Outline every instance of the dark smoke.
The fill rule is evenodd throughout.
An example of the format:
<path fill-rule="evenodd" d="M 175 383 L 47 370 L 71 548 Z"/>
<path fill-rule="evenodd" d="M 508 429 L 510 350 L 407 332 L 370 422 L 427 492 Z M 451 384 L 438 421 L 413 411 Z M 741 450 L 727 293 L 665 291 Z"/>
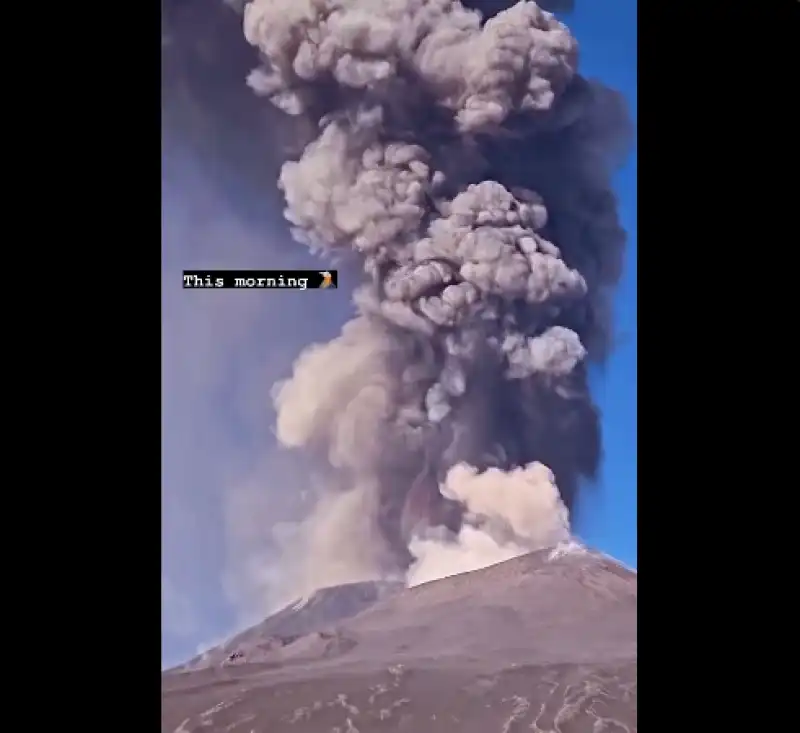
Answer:
<path fill-rule="evenodd" d="M 327 489 L 355 492 L 361 519 L 372 517 L 386 551 L 380 562 L 407 564 L 409 533 L 422 522 L 459 529 L 462 505 L 443 497 L 438 488 L 455 464 L 510 469 L 541 461 L 553 470 L 564 504 L 573 510 L 581 481 L 595 477 L 602 454 L 599 417 L 588 390 L 587 364 L 605 359 L 610 345 L 610 291 L 620 278 L 625 236 L 619 224 L 610 174 L 624 148 L 628 127 L 621 95 L 577 74 L 578 45 L 563 24 L 532 2 L 521 2 L 486 19 L 454 0 L 254 0 L 244 8 L 245 37 L 259 51 L 262 64 L 249 75 L 249 86 L 286 113 L 316 126 L 315 139 L 280 171 L 280 185 L 296 239 L 342 262 L 359 262 L 367 278 L 355 295 L 359 313 L 336 341 L 311 349 L 298 360 L 293 378 L 277 390 L 278 436 L 287 446 L 302 447 L 328 468 Z"/>

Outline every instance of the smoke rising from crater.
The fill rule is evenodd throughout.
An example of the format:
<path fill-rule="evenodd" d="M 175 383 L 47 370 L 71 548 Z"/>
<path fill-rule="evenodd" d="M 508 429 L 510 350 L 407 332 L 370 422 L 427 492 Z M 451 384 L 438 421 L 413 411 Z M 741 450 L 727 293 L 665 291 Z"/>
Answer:
<path fill-rule="evenodd" d="M 551 471 L 541 463 L 533 463 L 528 466 L 504 471 L 494 467 L 480 474 L 474 468 L 460 464 L 450 469 L 441 490 L 443 496 L 459 503 L 466 511 L 457 534 L 434 528 L 411 538 L 409 549 L 414 559 L 405 579 L 411 586 L 448 576 L 483 568 L 535 550 L 565 546 L 570 540 L 568 512 L 562 501 Z"/>
<path fill-rule="evenodd" d="M 575 507 L 579 482 L 594 477 L 602 454 L 599 419 L 586 382 L 588 363 L 606 358 L 610 336 L 609 293 L 620 277 L 625 237 L 619 225 L 610 177 L 629 129 L 620 95 L 578 75 L 578 44 L 561 22 L 532 2 L 520 2 L 487 20 L 454 0 L 254 0 L 244 8 L 244 35 L 263 61 L 248 77 L 250 86 L 286 113 L 316 123 L 317 135 L 297 160 L 285 162 L 279 180 L 294 237 L 327 258 L 359 264 L 365 279 L 353 296 L 359 313 L 331 343 L 312 346 L 298 358 L 292 378 L 276 387 L 277 436 L 284 445 L 305 451 L 321 474 L 321 503 L 304 530 L 318 560 L 339 564 L 338 582 L 406 570 L 423 576 L 432 527 L 441 526 L 438 544 L 469 553 L 476 549 L 476 531 L 505 551 L 560 541 L 568 533 L 567 512 Z"/>

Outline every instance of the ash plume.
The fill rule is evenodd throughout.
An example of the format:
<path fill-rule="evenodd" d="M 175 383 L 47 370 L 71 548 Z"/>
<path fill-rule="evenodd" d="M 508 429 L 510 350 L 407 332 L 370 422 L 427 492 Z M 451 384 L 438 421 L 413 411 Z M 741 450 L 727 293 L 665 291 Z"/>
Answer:
<path fill-rule="evenodd" d="M 541 463 L 533 463 L 528 466 L 505 471 L 494 467 L 480 474 L 472 467 L 460 464 L 450 469 L 441 490 L 443 496 L 460 504 L 466 511 L 457 535 L 437 527 L 411 539 L 409 549 L 414 558 L 406 579 L 409 586 L 483 568 L 540 549 L 565 547 L 570 540 L 568 513 L 562 501 L 551 471 Z"/>
<path fill-rule="evenodd" d="M 322 474 L 321 503 L 305 528 L 326 527 L 318 558 L 336 565 L 339 582 L 423 567 L 431 527 L 441 527 L 440 545 L 467 547 L 477 531 L 506 552 L 564 538 L 582 480 L 594 478 L 602 455 L 599 417 L 588 390 L 587 365 L 604 360 L 610 345 L 610 293 L 620 276 L 625 237 L 619 223 L 609 175 L 625 147 L 627 120 L 621 96 L 578 74 L 578 45 L 564 24 L 533 2 L 520 2 L 488 18 L 454 0 L 253 0 L 244 9 L 244 34 L 262 61 L 247 79 L 250 87 L 288 115 L 313 123 L 316 135 L 297 159 L 284 163 L 279 179 L 294 237 L 329 259 L 361 267 L 365 280 L 353 296 L 359 314 L 329 343 L 310 347 L 297 361 L 293 376 L 274 390 L 279 441 L 306 452 Z M 468 495 L 452 488 L 462 480 L 470 487 Z M 350 556 L 357 578 L 345 577 Z M 511 501 L 520 491 L 534 502 Z"/>

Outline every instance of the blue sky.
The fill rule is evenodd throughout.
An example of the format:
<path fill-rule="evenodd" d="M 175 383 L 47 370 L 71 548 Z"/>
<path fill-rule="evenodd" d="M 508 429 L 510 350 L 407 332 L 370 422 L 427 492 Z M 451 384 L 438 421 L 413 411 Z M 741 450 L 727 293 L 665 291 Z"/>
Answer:
<path fill-rule="evenodd" d="M 637 538 L 636 508 L 637 504 L 637 280 L 636 274 L 637 186 L 637 161 L 635 148 L 616 180 L 622 224 L 630 236 L 624 276 L 617 294 L 615 318 L 618 344 L 609 364 L 592 379 L 593 393 L 603 415 L 605 458 L 599 485 L 587 493 L 576 529 L 583 540 L 636 568 Z M 632 117 L 636 120 L 637 86 L 637 0 L 578 0 L 575 10 L 566 21 L 581 45 L 581 67 L 584 75 L 598 78 L 608 85 L 621 91 L 627 99 Z"/>
<path fill-rule="evenodd" d="M 264 238 L 273 235 L 242 222 L 233 211 L 227 210 L 194 161 L 173 150 L 162 190 L 162 663 L 173 664 L 232 631 L 242 620 L 232 608 L 258 602 L 257 590 L 269 565 L 262 539 L 275 522 L 292 514 L 302 484 L 274 448 L 269 386 L 289 372 L 294 357 L 309 340 L 325 341 L 336 335 L 350 308 L 346 287 L 334 294 L 284 294 L 278 318 L 267 300 L 247 292 L 182 291 L 179 286 L 181 269 L 246 268 L 314 268 L 318 263 L 303 247 L 285 248 L 265 247 Z M 593 376 L 593 392 L 604 416 L 605 460 L 599 485 L 587 493 L 576 529 L 583 540 L 636 567 L 636 159 L 635 152 L 617 178 L 623 224 L 630 237 L 625 273 L 617 298 L 616 319 L 618 346 L 605 370 Z M 566 20 L 581 44 L 582 72 L 624 92 L 636 117 L 636 0 L 578 0 L 576 11 Z M 326 295 L 326 309 L 320 309 L 314 298 Z M 302 330 L 292 324 L 302 320 Z"/>

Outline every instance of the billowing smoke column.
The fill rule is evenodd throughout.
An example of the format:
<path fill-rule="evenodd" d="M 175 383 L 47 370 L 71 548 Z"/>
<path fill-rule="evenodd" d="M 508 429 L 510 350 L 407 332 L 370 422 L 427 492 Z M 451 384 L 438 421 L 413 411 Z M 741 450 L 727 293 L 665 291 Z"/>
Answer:
<path fill-rule="evenodd" d="M 249 77 L 251 87 L 287 113 L 318 122 L 318 134 L 298 160 L 285 163 L 279 180 L 295 238 L 340 261 L 358 261 L 367 277 L 354 296 L 358 313 L 334 342 L 309 348 L 297 361 L 293 377 L 277 388 L 278 437 L 285 445 L 305 449 L 325 471 L 323 509 L 311 524 L 329 538 L 320 549 L 331 561 L 338 545 L 377 573 L 405 568 L 421 559 L 419 534 L 441 524 L 455 543 L 478 516 L 504 516 L 510 536 L 519 540 L 513 517 L 490 506 L 505 491 L 490 479 L 547 472 L 547 480 L 521 480 L 527 492 L 554 485 L 544 464 L 554 472 L 560 490 L 539 503 L 548 508 L 539 545 L 562 540 L 581 479 L 594 477 L 601 455 L 599 420 L 587 387 L 587 362 L 605 358 L 609 345 L 609 292 L 620 276 L 624 241 L 608 176 L 627 132 L 625 108 L 617 94 L 577 75 L 578 45 L 563 24 L 532 2 L 520 2 L 487 20 L 455 0 L 254 0 L 245 8 L 244 33 L 264 61 Z M 468 499 L 452 486 L 461 478 L 480 488 L 483 500 Z M 353 514 L 348 520 L 331 509 L 332 496 L 343 495 Z"/>

